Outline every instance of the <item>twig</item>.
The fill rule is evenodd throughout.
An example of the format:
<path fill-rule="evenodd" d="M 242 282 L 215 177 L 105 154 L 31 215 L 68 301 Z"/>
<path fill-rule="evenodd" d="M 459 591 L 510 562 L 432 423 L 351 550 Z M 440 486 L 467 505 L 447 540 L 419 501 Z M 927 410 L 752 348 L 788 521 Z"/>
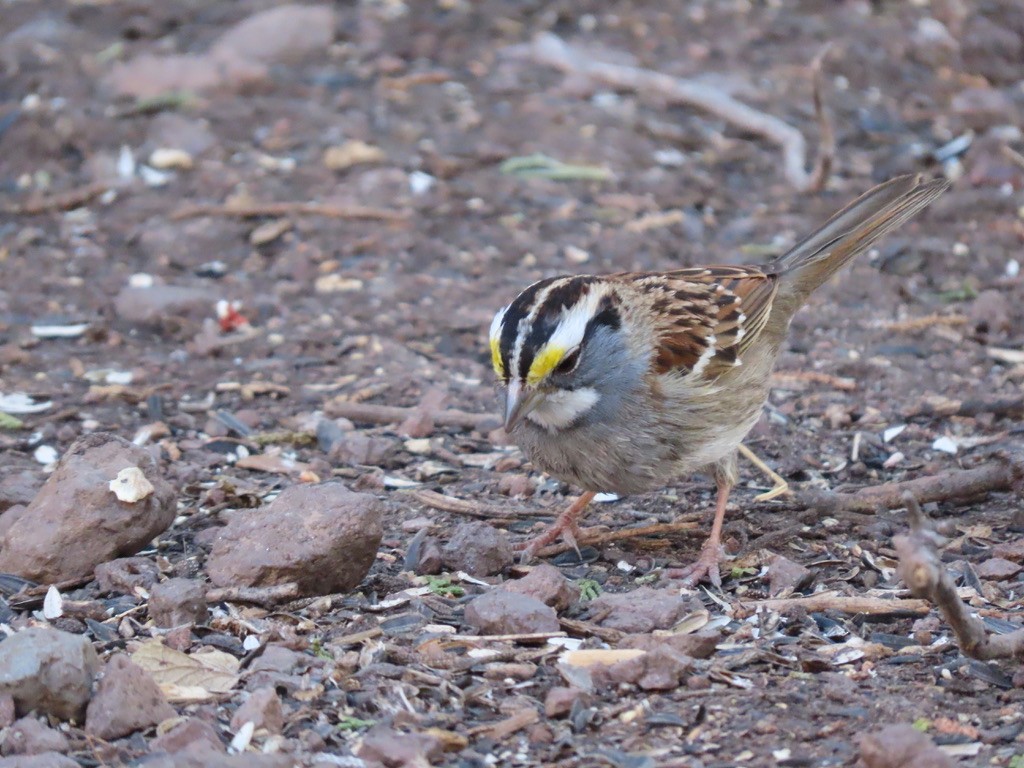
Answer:
<path fill-rule="evenodd" d="M 207 591 L 206 596 L 207 601 L 212 603 L 221 602 L 234 602 L 251 603 L 261 605 L 272 605 L 296 598 L 299 594 L 298 584 L 292 582 L 282 584 L 263 587 L 236 587 L 214 588 Z"/>
<path fill-rule="evenodd" d="M 551 517 L 557 514 L 551 511 L 542 509 L 506 509 L 502 507 L 456 498 L 432 491 L 423 489 L 409 492 L 412 497 L 431 508 L 452 513 L 483 518 L 502 520 L 514 520 L 524 517 Z"/>
<path fill-rule="evenodd" d="M 924 316 L 880 324 L 879 327 L 891 332 L 908 333 L 921 331 L 938 325 L 955 326 L 965 325 L 969 320 L 967 316 L 960 314 L 943 314 L 933 313 Z"/>
<path fill-rule="evenodd" d="M 4 208 L 4 212 L 16 215 L 36 215 L 52 211 L 64 211 L 80 207 L 106 192 L 109 188 L 109 184 L 97 182 L 78 187 L 47 197 L 39 197 L 18 205 L 9 206 Z"/>
<path fill-rule="evenodd" d="M 879 615 L 924 615 L 930 612 L 930 605 L 926 599 L 887 599 L 859 596 L 843 596 L 830 592 L 823 592 L 804 597 L 770 599 L 741 603 L 740 608 L 754 610 L 761 607 L 784 614 L 795 611 L 820 612 L 832 610 L 848 614 Z"/>
<path fill-rule="evenodd" d="M 358 403 L 341 400 L 332 400 L 326 404 L 325 409 L 332 418 L 344 417 L 356 422 L 379 424 L 401 423 L 411 416 L 421 414 L 421 409 L 414 407 L 403 407 Z M 431 414 L 436 425 L 457 427 L 465 429 L 476 429 L 493 425 L 495 428 L 501 424 L 496 415 L 472 413 L 459 410 L 447 409 Z"/>
<path fill-rule="evenodd" d="M 568 632 L 586 637 L 589 636 L 594 636 L 606 642 L 616 644 L 622 640 L 626 633 L 620 630 L 608 627 L 602 627 L 593 623 L 580 620 L 576 620 L 565 618 L 559 618 L 560 626 Z"/>
<path fill-rule="evenodd" d="M 353 205 L 305 202 L 275 202 L 244 204 L 188 204 L 178 209 L 169 216 L 172 221 L 205 216 L 248 218 L 292 216 L 319 216 L 329 218 L 375 220 L 397 222 L 406 221 L 409 217 L 408 212 Z"/>
<path fill-rule="evenodd" d="M 988 399 L 978 398 L 959 400 L 936 395 L 926 397 L 914 408 L 909 412 L 908 416 L 944 417 L 955 416 L 974 417 L 987 412 L 997 417 L 1024 418 L 1024 395 L 1013 395 Z"/>
<path fill-rule="evenodd" d="M 698 521 L 687 520 L 668 523 L 661 523 L 640 527 L 623 529 L 612 531 L 587 534 L 588 529 L 582 529 L 581 533 L 577 538 L 577 543 L 581 546 L 599 546 L 618 541 L 651 536 L 665 536 L 678 533 L 691 532 L 702 526 Z M 539 557 L 550 557 L 575 548 L 566 542 L 561 542 L 544 547 L 535 554 Z"/>
<path fill-rule="evenodd" d="M 755 109 L 708 85 L 643 68 L 600 61 L 573 47 L 553 33 L 541 33 L 531 43 L 507 47 L 504 51 L 508 56 L 532 60 L 578 77 L 589 78 L 622 89 L 656 94 L 671 101 L 702 109 L 748 132 L 765 138 L 779 146 L 783 153 L 783 169 L 786 179 L 800 192 L 815 191 L 823 186 L 830 168 L 834 142 L 830 125 L 820 104 L 819 76 L 821 60 L 827 51 L 822 51 L 812 64 L 815 74 L 815 104 L 821 131 L 821 140 L 817 158 L 810 173 L 805 170 L 807 143 L 800 131 L 778 118 Z"/>
<path fill-rule="evenodd" d="M 805 383 L 823 384 L 837 390 L 846 391 L 856 391 L 857 383 L 855 379 L 836 376 L 818 371 L 774 371 L 771 377 L 772 385 L 781 388 L 794 388 L 794 385 L 802 389 Z"/>
<path fill-rule="evenodd" d="M 971 613 L 958 596 L 954 582 L 940 561 L 936 548 L 940 540 L 921 510 L 918 500 L 908 491 L 903 496 L 910 520 L 910 533 L 894 537 L 894 545 L 899 557 L 898 573 L 912 593 L 935 604 L 953 631 L 960 649 L 966 656 L 983 661 L 1007 658 L 1024 659 L 1024 628 L 1004 635 L 988 635 L 982 621 Z"/>
<path fill-rule="evenodd" d="M 531 708 L 525 708 L 506 719 L 495 723 L 475 727 L 467 730 L 467 736 L 472 737 L 483 735 L 496 741 L 500 741 L 519 730 L 535 723 L 540 719 L 537 711 Z"/>
<path fill-rule="evenodd" d="M 373 628 L 360 632 L 336 638 L 330 640 L 331 645 L 342 647 L 352 645 L 357 645 L 374 638 L 383 634 L 383 630 L 379 627 L 373 627 Z"/>
<path fill-rule="evenodd" d="M 863 488 L 853 493 L 838 493 L 831 491 L 809 489 L 798 491 L 793 495 L 795 503 L 829 514 L 845 512 L 874 513 L 879 509 L 896 509 L 905 506 L 901 496 L 909 490 L 921 503 L 938 502 L 954 502 L 971 500 L 993 492 L 1006 492 L 1020 484 L 1024 475 L 1024 463 L 1016 459 L 990 463 L 973 469 L 956 471 L 904 481 Z"/>
<path fill-rule="evenodd" d="M 532 642 L 559 637 L 565 637 L 568 635 L 563 631 L 553 631 L 551 632 L 521 633 L 498 635 L 449 635 L 445 636 L 445 641 L 470 641 L 478 643 L 483 641 L 526 642 Z"/>

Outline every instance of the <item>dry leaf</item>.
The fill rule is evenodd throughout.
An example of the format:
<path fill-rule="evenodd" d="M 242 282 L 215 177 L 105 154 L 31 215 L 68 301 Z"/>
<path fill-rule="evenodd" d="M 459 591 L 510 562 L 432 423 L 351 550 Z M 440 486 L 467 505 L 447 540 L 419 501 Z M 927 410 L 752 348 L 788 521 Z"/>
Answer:
<path fill-rule="evenodd" d="M 109 483 L 109 488 L 121 502 L 134 503 L 145 498 L 154 492 L 155 488 L 145 476 L 141 469 L 137 467 L 126 467 L 118 472 L 117 477 Z"/>
<path fill-rule="evenodd" d="M 170 702 L 198 702 L 210 700 L 218 694 L 230 692 L 238 681 L 239 662 L 234 656 L 215 649 L 207 649 L 188 655 L 167 647 L 158 641 L 142 643 L 132 655 L 132 660 L 150 673 Z"/>

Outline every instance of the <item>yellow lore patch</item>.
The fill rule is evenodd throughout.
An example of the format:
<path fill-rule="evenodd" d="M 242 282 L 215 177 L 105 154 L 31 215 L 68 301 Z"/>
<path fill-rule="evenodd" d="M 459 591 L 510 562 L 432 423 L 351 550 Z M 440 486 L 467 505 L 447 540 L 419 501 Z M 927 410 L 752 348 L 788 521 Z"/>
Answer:
<path fill-rule="evenodd" d="M 548 344 L 536 355 L 530 367 L 527 378 L 527 384 L 532 385 L 536 385 L 549 375 L 554 368 L 561 362 L 567 350 L 564 347 Z"/>
<path fill-rule="evenodd" d="M 495 372 L 499 378 L 504 379 L 505 375 L 504 366 L 502 359 L 500 348 L 500 340 L 495 338 L 491 338 L 490 345 L 492 360 L 492 365 Z"/>

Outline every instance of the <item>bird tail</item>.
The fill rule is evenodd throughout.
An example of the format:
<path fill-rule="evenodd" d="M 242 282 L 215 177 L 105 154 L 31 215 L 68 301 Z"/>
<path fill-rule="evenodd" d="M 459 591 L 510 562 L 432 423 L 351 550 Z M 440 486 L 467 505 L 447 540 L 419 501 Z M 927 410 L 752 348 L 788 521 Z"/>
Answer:
<path fill-rule="evenodd" d="M 820 286 L 848 262 L 927 206 L 948 188 L 949 182 L 944 179 L 925 180 L 921 175 L 904 175 L 874 187 L 834 215 L 823 225 L 767 267 L 780 276 L 778 299 L 797 308 L 809 294 Z"/>

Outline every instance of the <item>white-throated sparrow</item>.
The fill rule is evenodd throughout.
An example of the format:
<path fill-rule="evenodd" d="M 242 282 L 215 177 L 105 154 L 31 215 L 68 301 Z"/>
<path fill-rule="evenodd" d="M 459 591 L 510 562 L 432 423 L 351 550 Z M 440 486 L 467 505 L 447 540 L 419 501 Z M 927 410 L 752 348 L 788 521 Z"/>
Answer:
<path fill-rule="evenodd" d="M 698 561 L 679 574 L 691 585 L 705 576 L 719 584 L 720 534 L 729 493 L 737 478 L 736 449 L 757 420 L 768 397 L 771 371 L 792 318 L 811 293 L 851 259 L 925 207 L 947 188 L 948 182 L 907 175 L 884 183 L 867 192 L 774 262 L 760 266 L 707 266 L 666 271 L 554 277 L 532 284 L 494 317 L 489 334 L 494 368 L 506 391 L 505 429 L 538 468 L 585 491 L 548 530 L 532 541 L 524 553 L 526 559 L 561 535 L 574 545 L 577 519 L 597 492 L 638 493 L 662 487 L 680 475 L 708 468 L 719 487 L 714 524 Z"/>

